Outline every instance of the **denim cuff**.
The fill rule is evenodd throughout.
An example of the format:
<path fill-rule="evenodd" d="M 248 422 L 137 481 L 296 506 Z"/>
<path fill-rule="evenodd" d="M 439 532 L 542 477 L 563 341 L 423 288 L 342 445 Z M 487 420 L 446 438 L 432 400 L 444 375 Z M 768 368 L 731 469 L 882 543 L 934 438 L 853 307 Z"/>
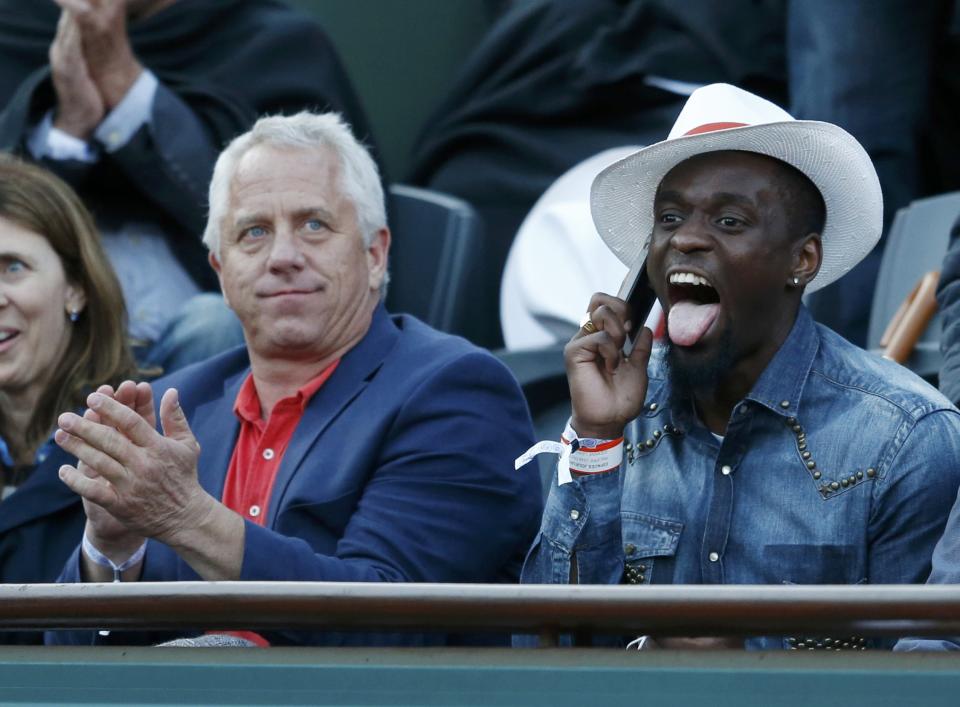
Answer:
<path fill-rule="evenodd" d="M 621 481 L 618 471 L 576 478 L 572 483 L 552 488 L 543 516 L 542 532 L 549 540 L 571 552 L 583 547 L 594 547 L 610 542 L 611 537 L 619 538 L 620 500 Z"/>

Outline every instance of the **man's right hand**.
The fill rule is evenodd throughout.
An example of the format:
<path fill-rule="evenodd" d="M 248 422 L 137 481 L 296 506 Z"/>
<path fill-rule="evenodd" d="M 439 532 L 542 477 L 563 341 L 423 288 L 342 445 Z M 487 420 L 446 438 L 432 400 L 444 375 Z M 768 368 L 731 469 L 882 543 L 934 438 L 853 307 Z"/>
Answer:
<path fill-rule="evenodd" d="M 573 411 L 571 425 L 580 437 L 614 439 L 622 436 L 626 424 L 641 412 L 647 388 L 647 367 L 652 345 L 652 333 L 646 328 L 639 334 L 629 357 L 623 356 L 622 349 L 629 330 L 643 323 L 628 323 L 629 311 L 625 301 L 598 292 L 591 299 L 588 311 L 596 331 L 592 333 L 581 329 L 565 347 L 564 353 Z"/>
<path fill-rule="evenodd" d="M 80 33 L 75 19 L 68 9 L 61 12 L 54 40 L 49 49 L 49 58 L 57 103 L 54 113 L 53 126 L 81 140 L 88 140 L 106 114 L 105 104 L 89 72 L 83 53 Z"/>

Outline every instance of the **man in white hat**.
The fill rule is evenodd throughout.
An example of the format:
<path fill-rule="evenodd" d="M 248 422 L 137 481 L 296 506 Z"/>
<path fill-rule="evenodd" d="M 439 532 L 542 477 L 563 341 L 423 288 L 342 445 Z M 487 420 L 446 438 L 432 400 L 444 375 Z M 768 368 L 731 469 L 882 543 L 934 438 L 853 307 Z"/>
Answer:
<path fill-rule="evenodd" d="M 960 483 L 960 414 L 945 398 L 902 367 L 861 350 L 812 320 L 800 297 L 842 276 L 872 249 L 880 234 L 882 199 L 874 167 L 856 140 L 835 125 L 795 120 L 771 103 L 731 86 L 716 84 L 694 91 L 667 139 L 612 164 L 595 179 L 590 200 L 595 224 L 606 245 L 630 268 L 645 258 L 650 281 L 667 315 L 667 341 L 652 350 L 649 330 L 642 330 L 629 357 L 623 353 L 624 342 L 642 323 L 630 322 L 624 301 L 601 293 L 592 297 L 585 324 L 565 350 L 573 406 L 556 486 L 551 490 L 538 538 L 523 569 L 524 582 L 783 584 L 917 583 L 926 580 L 932 552 Z M 833 640 L 797 636 L 751 639 L 760 646 L 829 647 Z M 867 642 L 847 636 L 840 643 L 861 647 Z"/>

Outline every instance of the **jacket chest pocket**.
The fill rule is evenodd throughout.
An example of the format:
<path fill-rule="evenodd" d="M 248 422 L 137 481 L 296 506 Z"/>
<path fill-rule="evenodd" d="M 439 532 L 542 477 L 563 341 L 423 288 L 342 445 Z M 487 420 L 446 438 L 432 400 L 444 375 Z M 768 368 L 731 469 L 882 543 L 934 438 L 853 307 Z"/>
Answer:
<path fill-rule="evenodd" d="M 676 553 L 683 525 L 682 523 L 635 512 L 622 512 L 622 530 L 624 561 L 624 572 L 621 583 L 630 584 L 650 584 L 655 563 L 674 557 Z"/>

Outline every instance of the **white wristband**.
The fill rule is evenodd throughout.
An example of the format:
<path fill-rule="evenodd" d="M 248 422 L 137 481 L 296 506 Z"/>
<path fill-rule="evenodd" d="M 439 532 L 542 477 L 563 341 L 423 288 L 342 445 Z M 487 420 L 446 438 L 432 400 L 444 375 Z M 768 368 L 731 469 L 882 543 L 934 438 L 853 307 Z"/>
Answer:
<path fill-rule="evenodd" d="M 572 482 L 571 469 L 578 474 L 592 474 L 615 470 L 621 464 L 623 456 L 623 437 L 613 440 L 579 439 L 568 420 L 560 442 L 542 441 L 536 444 L 515 460 L 515 468 L 519 469 L 541 453 L 553 453 L 558 455 L 558 486 Z"/>
<path fill-rule="evenodd" d="M 137 550 L 126 560 L 118 565 L 96 548 L 84 533 L 81 544 L 82 550 L 87 557 L 96 564 L 101 566 L 110 568 L 113 572 L 114 577 L 113 582 L 121 582 L 121 573 L 134 566 L 143 559 L 147 545 L 146 539 Z"/>
<path fill-rule="evenodd" d="M 532 446 L 522 455 L 515 460 L 515 469 L 519 469 L 531 461 L 538 455 L 544 453 L 558 454 L 557 466 L 558 470 L 558 486 L 572 482 L 569 466 L 571 451 L 576 448 L 576 444 L 563 443 L 554 441 L 541 441 Z"/>

